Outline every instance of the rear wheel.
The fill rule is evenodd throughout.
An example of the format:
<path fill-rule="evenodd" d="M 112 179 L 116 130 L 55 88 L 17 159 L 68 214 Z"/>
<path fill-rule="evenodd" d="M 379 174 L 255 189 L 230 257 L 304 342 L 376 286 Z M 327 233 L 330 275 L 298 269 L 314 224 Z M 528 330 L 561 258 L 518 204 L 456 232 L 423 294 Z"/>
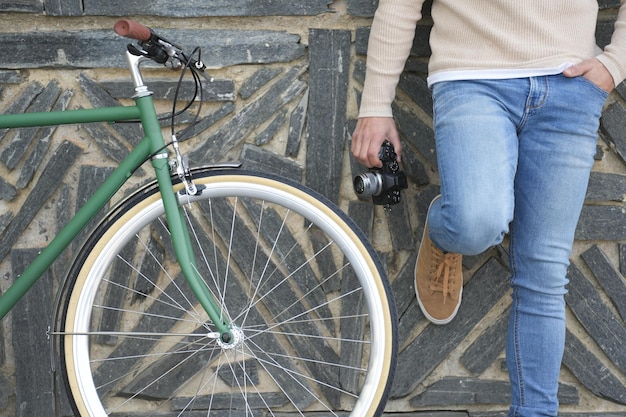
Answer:
<path fill-rule="evenodd" d="M 231 324 L 234 341 L 224 343 L 188 286 L 173 255 L 158 189 L 149 185 L 116 209 L 93 233 L 74 264 L 64 292 L 60 343 L 64 376 L 76 413 L 82 416 L 124 415 L 195 416 L 227 415 L 301 415 L 319 411 L 332 415 L 373 416 L 382 413 L 392 380 L 396 351 L 396 319 L 389 284 L 371 246 L 345 214 L 322 197 L 296 183 L 258 173 L 204 170 L 194 173 L 194 182 L 203 189 L 200 196 L 181 198 L 181 206 L 187 221 L 200 274 Z"/>

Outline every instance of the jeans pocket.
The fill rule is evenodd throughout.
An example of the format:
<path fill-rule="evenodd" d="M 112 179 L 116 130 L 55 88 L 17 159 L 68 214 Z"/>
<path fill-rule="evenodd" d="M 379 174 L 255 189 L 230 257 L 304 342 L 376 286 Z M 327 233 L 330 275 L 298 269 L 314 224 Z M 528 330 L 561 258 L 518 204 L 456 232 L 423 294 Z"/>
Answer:
<path fill-rule="evenodd" d="M 594 93 L 599 95 L 601 100 L 604 102 L 607 98 L 609 94 L 609 92 L 608 92 L 597 85 L 590 80 L 583 76 L 579 76 L 575 78 L 585 85 L 591 88 L 591 89 Z"/>

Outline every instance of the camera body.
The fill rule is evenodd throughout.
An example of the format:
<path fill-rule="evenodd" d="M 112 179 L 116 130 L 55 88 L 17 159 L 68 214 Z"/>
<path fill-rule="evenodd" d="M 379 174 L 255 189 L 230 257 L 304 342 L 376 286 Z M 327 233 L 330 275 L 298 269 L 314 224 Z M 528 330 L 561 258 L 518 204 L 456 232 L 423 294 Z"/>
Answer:
<path fill-rule="evenodd" d="M 353 182 L 354 190 L 359 196 L 366 197 L 371 196 L 374 204 L 387 206 L 396 204 L 400 202 L 401 194 L 401 190 L 408 187 L 407 176 L 400 169 L 394 147 L 389 141 L 385 140 L 382 145 L 379 153 L 379 157 L 382 163 L 382 168 L 372 168 L 369 172 L 360 174 L 355 177 Z"/>

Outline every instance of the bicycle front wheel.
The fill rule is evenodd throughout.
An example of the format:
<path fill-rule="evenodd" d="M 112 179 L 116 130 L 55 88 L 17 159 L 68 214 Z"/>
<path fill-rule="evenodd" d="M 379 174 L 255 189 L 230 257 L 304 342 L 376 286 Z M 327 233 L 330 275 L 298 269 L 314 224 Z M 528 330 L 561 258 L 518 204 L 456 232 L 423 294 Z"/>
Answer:
<path fill-rule="evenodd" d="M 72 266 L 64 291 L 60 340 L 62 371 L 76 414 L 83 416 L 225 416 L 288 416 L 321 412 L 327 415 L 375 416 L 382 413 L 392 380 L 396 353 L 396 319 L 390 286 L 372 248 L 352 221 L 330 202 L 303 186 L 268 175 L 235 170 L 219 171 L 203 170 L 194 173 L 194 183 L 203 190 L 199 196 L 180 198 L 180 204 L 189 227 L 198 270 L 231 326 L 235 341 L 223 343 L 209 318 L 195 299 L 174 257 L 158 188 L 152 184 L 125 201 L 97 228 Z"/>

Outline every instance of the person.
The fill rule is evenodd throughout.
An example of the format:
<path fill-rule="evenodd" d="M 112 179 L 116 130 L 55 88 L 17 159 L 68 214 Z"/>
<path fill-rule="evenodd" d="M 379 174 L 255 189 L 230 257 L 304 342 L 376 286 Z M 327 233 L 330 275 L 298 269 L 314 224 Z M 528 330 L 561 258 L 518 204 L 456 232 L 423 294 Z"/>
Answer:
<path fill-rule="evenodd" d="M 431 55 L 427 80 L 433 96 L 433 114 L 440 192 L 430 205 L 415 270 L 415 288 L 420 307 L 429 320 L 440 325 L 448 323 L 456 316 L 462 297 L 462 255 L 476 255 L 503 241 L 504 235 L 509 234 L 512 304 L 507 336 L 506 353 L 512 396 L 509 416 L 556 416 L 558 411 L 558 381 L 565 340 L 565 311 L 566 275 L 575 232 L 594 158 L 601 110 L 609 93 L 626 77 L 626 0 L 622 0 L 611 43 L 600 51 L 594 39 L 599 6 L 595 0 L 490 0 L 434 0 L 432 7 Z M 357 124 L 352 136 L 351 152 L 358 161 L 369 167 L 381 166 L 378 155 L 382 141 L 390 140 L 401 159 L 402 146 L 391 109 L 396 87 L 412 45 L 416 24 L 421 18 L 423 0 L 380 0 L 372 25 L 368 46 L 367 69 Z"/>

